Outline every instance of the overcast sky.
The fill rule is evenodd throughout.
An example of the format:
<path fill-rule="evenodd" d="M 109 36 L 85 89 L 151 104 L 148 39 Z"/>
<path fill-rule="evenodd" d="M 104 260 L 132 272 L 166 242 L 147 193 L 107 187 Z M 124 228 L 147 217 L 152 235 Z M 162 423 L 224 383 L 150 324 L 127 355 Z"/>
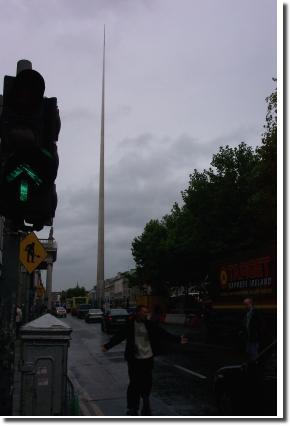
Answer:
<path fill-rule="evenodd" d="M 89 289 L 96 283 L 99 157 L 103 31 L 104 23 L 106 27 L 105 182 L 105 273 L 106 279 L 134 267 L 131 251 L 132 239 L 143 232 L 144 226 L 152 218 L 161 218 L 170 211 L 174 202 L 181 203 L 180 192 L 188 186 L 190 172 L 210 167 L 211 158 L 221 145 L 236 146 L 243 141 L 255 147 L 260 144 L 266 112 L 265 98 L 275 89 L 272 77 L 276 77 L 276 0 L 271 0 L 9 0 L 0 0 L 0 34 L 2 42 L 0 69 L 0 79 L 6 75 L 15 75 L 17 60 L 29 59 L 46 81 L 46 96 L 57 96 L 62 122 L 62 127 L 58 143 L 60 166 L 56 183 L 59 201 L 54 224 L 54 236 L 58 243 L 58 258 L 54 265 L 53 286 L 54 291 L 75 286 L 77 282 Z M 48 238 L 49 228 L 45 228 L 38 236 Z"/>

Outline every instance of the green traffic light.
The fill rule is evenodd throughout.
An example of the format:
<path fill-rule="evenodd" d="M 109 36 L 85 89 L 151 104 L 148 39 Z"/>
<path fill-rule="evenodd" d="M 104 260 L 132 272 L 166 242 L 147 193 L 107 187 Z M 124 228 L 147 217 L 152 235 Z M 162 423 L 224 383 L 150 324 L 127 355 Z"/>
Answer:
<path fill-rule="evenodd" d="M 25 164 L 22 164 L 18 166 L 18 167 L 8 174 L 6 178 L 8 182 L 12 182 L 14 180 L 23 173 L 27 173 L 28 178 L 29 176 L 38 187 L 42 182 L 42 180 L 38 175 L 29 165 Z M 21 180 L 19 190 L 19 198 L 21 202 L 27 202 L 28 198 L 29 186 L 27 181 L 25 180 Z"/>
<path fill-rule="evenodd" d="M 53 155 L 47 150 L 45 149 L 41 149 L 42 153 L 44 154 L 51 159 L 53 159 Z"/>
<path fill-rule="evenodd" d="M 39 186 L 42 182 L 42 180 L 38 175 L 29 165 L 25 164 L 22 164 L 8 174 L 6 178 L 8 182 L 10 182 L 16 179 L 21 173 L 26 172 L 28 176 L 32 179 L 37 186 Z"/>
<path fill-rule="evenodd" d="M 20 201 L 25 202 L 27 201 L 28 197 L 28 185 L 27 181 L 21 181 L 20 186 Z"/>
<path fill-rule="evenodd" d="M 38 176 L 36 172 L 27 165 L 22 165 L 23 170 L 27 172 L 27 173 L 37 185 L 40 185 L 42 183 L 42 179 Z"/>
<path fill-rule="evenodd" d="M 10 182 L 16 179 L 23 171 L 22 167 L 20 166 L 18 167 L 17 168 L 8 174 L 6 178 L 8 182 Z"/>

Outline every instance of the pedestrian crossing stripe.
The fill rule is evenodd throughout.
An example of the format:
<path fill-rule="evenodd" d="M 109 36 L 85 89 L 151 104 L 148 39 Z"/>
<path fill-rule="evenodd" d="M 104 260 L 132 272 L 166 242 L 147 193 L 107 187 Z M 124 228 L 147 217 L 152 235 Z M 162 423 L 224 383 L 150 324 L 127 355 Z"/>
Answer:
<path fill-rule="evenodd" d="M 201 374 L 188 369 L 179 365 L 175 364 L 174 363 L 174 367 L 175 367 L 183 371 L 200 378 L 203 379 L 207 379 L 207 377 Z"/>

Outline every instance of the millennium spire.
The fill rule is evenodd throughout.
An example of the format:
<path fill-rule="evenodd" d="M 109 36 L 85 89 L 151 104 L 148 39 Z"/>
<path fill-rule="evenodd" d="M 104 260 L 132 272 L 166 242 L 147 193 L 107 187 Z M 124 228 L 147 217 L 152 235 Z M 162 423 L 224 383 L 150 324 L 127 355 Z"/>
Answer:
<path fill-rule="evenodd" d="M 98 219 L 98 242 L 97 265 L 97 277 L 96 294 L 97 306 L 101 307 L 102 300 L 104 296 L 104 115 L 105 93 L 105 25 L 104 28 L 103 56 L 102 93 L 101 120 L 101 129 L 100 152 L 100 163 L 99 186 L 99 196 Z"/>

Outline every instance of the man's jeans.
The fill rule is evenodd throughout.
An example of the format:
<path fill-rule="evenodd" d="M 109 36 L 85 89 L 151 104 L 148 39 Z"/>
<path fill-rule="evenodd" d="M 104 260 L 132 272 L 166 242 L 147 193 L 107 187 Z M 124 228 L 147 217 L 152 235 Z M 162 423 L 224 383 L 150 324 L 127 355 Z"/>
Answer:
<path fill-rule="evenodd" d="M 258 342 L 248 342 L 246 346 L 247 360 L 250 362 L 254 362 L 258 355 L 258 352 L 259 346 Z"/>
<path fill-rule="evenodd" d="M 134 412 L 138 412 L 141 396 L 143 399 L 145 404 L 149 404 L 149 398 L 152 386 L 152 380 L 153 358 L 147 359 L 135 359 L 129 362 L 128 363 L 129 385 L 127 391 L 127 409 Z"/>

